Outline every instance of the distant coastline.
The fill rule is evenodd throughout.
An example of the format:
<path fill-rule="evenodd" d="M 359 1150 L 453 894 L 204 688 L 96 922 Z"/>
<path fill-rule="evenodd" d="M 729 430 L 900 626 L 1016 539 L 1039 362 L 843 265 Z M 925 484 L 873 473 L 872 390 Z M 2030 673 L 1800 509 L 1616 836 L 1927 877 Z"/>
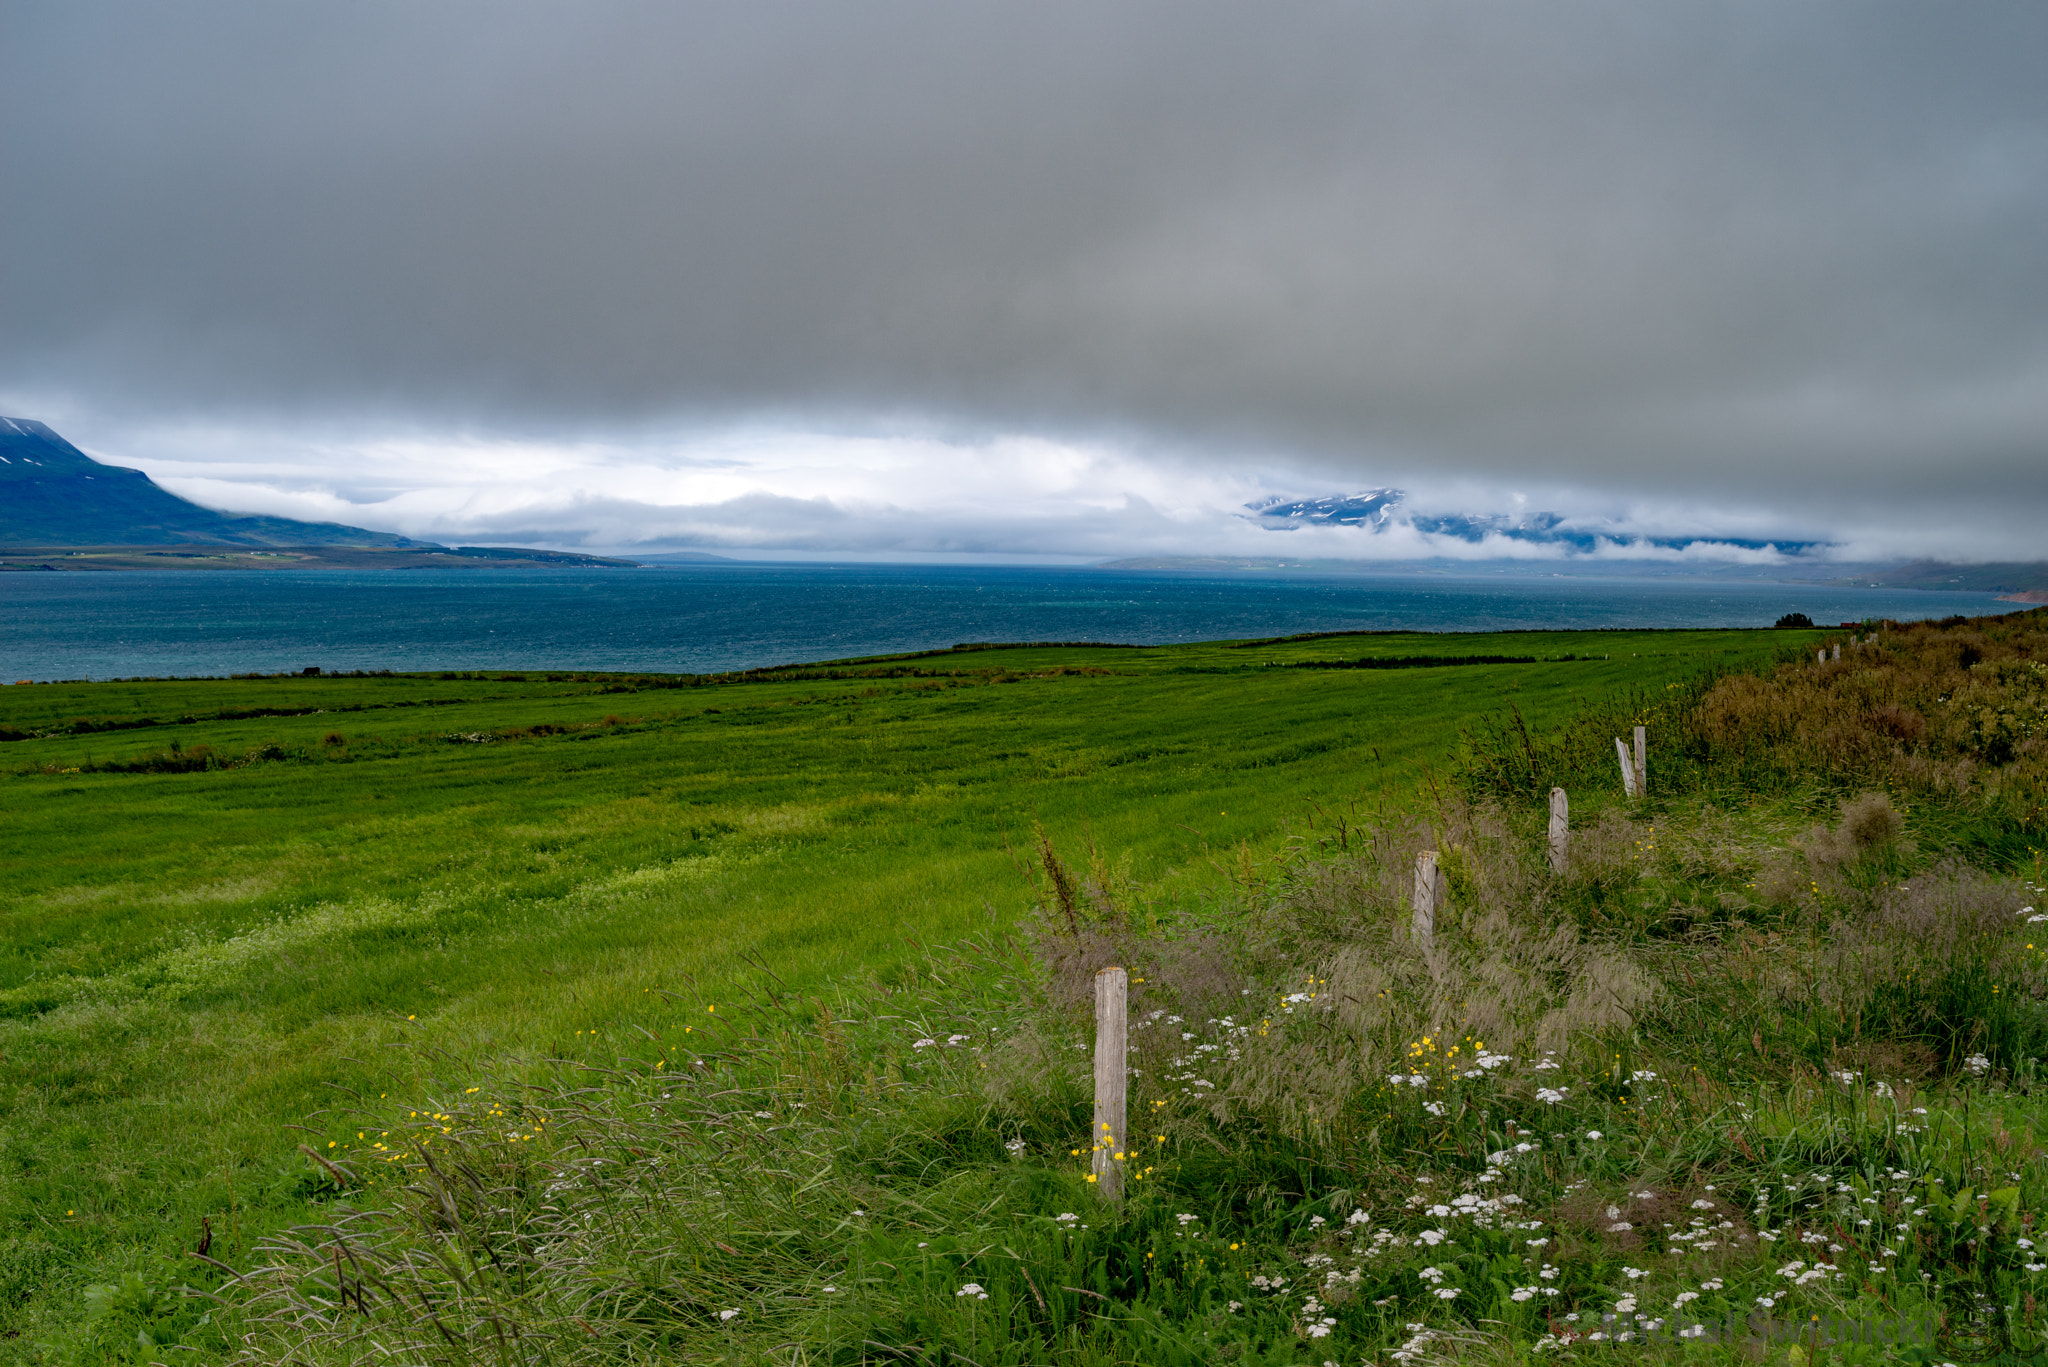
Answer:
<path fill-rule="evenodd" d="M 2030 605 L 2048 604 L 2048 562 L 1964 565 L 1941 562 L 1766 565 L 1576 558 L 1552 562 L 1517 559 L 1397 561 L 1213 556 L 1123 558 L 1070 567 L 1070 571 L 1203 576 L 1452 579 L 1508 579 L 1520 581 L 1658 580 L 1989 594 L 1999 601 Z M 817 567 L 831 562 L 735 558 L 702 551 L 663 551 L 632 558 L 514 546 L 448 546 L 417 542 L 394 546 L 328 544 L 256 546 L 190 541 L 167 544 L 0 546 L 0 573 L 164 571 L 389 570 L 753 568 L 801 565 Z"/>
<path fill-rule="evenodd" d="M 348 546 L 341 545 L 254 547 L 182 542 L 171 546 L 116 546 L 0 548 L 0 572 L 80 572 L 319 569 L 376 570 L 459 570 L 525 568 L 641 568 L 640 562 L 619 558 L 515 547 L 444 547 L 418 544 L 402 547 Z"/>

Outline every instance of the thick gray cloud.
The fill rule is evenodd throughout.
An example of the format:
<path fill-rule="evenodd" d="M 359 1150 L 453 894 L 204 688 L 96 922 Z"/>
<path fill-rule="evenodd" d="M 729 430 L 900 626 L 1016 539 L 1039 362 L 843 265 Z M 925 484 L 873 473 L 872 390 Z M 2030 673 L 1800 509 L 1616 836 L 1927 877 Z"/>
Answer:
<path fill-rule="evenodd" d="M 1808 528 L 1944 526 L 2012 555 L 2048 507 L 2048 9 L 2036 4 L 1192 4 L 286 4 L 98 5 L 67 0 L 0 10 L 0 398 L 38 405 L 89 445 L 179 422 L 376 426 L 542 439 L 766 421 L 824 432 L 1025 433 L 1224 467 L 1285 465 L 1305 493 L 1369 482 L 1531 486 L 1762 509 Z"/>

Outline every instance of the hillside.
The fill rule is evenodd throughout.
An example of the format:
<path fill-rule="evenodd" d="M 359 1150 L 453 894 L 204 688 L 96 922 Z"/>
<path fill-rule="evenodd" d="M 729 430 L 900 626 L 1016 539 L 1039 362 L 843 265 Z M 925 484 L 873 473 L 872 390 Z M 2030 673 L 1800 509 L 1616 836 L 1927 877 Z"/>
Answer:
<path fill-rule="evenodd" d="M 157 486 L 141 471 L 98 463 L 40 421 L 0 417 L 0 545 L 35 547 L 133 547 L 202 544 L 253 547 L 304 546 L 410 547 L 421 544 L 404 537 L 333 523 L 312 523 L 274 517 L 227 515 L 184 500 Z"/>
<path fill-rule="evenodd" d="M 1862 577 L 1860 581 L 1890 587 L 1982 591 L 2011 595 L 2014 601 L 2042 602 L 2048 591 L 2048 562 L 2000 562 L 1965 564 L 1931 561 L 1916 561 L 1904 565 L 1879 569 Z"/>

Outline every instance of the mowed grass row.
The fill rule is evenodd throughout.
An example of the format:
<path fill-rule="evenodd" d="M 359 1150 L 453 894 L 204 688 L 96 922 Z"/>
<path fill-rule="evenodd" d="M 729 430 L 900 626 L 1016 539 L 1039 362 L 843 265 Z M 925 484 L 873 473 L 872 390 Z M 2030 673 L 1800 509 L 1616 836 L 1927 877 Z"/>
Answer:
<path fill-rule="evenodd" d="M 0 725 L 34 737 L 0 747 L 0 822 L 7 859 L 0 950 L 0 1217 L 0 1322 L 61 1317 L 80 1282 L 177 1255 L 212 1221 L 215 1255 L 233 1263 L 262 1232 L 303 1216 L 309 1186 L 292 1125 L 352 1091 L 397 1094 L 390 1059 L 427 1056 L 464 1066 L 537 1055 L 607 1061 L 720 1001 L 757 993 L 765 965 L 794 993 L 891 965 L 916 947 L 1012 920 L 1034 899 L 1029 846 L 1040 822 L 1070 858 L 1153 884 L 1155 897 L 1196 897 L 1331 811 L 1401 799 L 1427 780 L 1472 714 L 1513 702 L 1534 725 L 1564 718 L 1583 700 L 1772 657 L 1794 633 L 1692 632 L 1325 638 L 1243 647 L 981 650 L 774 677 L 622 692 L 616 679 L 379 677 L 38 686 L 0 691 Z M 1569 662 L 1367 670 L 1289 669 L 1290 662 L 1429 655 L 1601 656 Z M 172 751 L 239 758 L 263 750 L 280 757 L 193 772 L 91 773 L 92 766 Z"/>

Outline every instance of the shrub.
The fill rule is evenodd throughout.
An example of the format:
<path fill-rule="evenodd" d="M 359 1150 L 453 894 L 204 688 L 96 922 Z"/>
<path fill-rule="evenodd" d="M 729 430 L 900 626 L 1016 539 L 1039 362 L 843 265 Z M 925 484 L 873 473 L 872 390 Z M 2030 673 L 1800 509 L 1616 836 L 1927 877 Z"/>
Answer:
<path fill-rule="evenodd" d="M 1867 792 L 1842 803 L 1840 831 L 1851 847 L 1861 855 L 1894 845 L 1904 835 L 1904 820 L 1892 805 L 1887 795 L 1881 792 Z"/>
<path fill-rule="evenodd" d="M 1619 794 L 1612 739 L 1638 723 L 1651 730 L 1653 801 L 1677 794 L 1787 794 L 1818 786 L 1842 795 L 1874 791 L 1936 803 L 2012 856 L 2024 852 L 2026 837 L 2048 831 L 2048 613 L 2036 611 L 1999 617 L 1897 626 L 1848 637 L 1841 659 L 1819 663 L 1802 654 L 1761 673 L 1732 673 L 1584 709 L 1578 717 L 1542 733 L 1531 732 L 1513 712 L 1478 722 L 1467 733 L 1456 762 L 1467 794 L 1518 802 L 1564 786 L 1575 796 Z"/>

